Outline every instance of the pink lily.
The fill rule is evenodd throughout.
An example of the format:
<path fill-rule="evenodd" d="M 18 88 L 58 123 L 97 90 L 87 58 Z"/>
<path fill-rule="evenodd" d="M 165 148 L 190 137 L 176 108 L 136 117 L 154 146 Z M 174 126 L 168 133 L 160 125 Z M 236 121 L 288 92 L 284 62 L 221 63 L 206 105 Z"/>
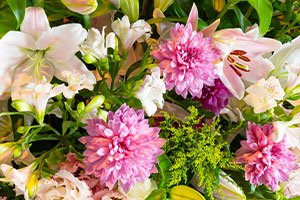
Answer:
<path fill-rule="evenodd" d="M 259 31 L 257 25 L 253 29 L 245 33 L 243 33 L 241 29 L 237 28 L 233 29 L 225 29 L 218 31 L 214 34 L 214 42 L 217 48 L 221 50 L 222 57 L 221 62 L 217 63 L 216 66 L 217 72 L 220 78 L 225 85 L 238 99 L 242 99 L 244 95 L 245 91 L 245 87 L 242 79 L 250 82 L 254 83 L 261 79 L 266 77 L 273 68 L 273 66 L 270 61 L 262 57 L 263 54 L 271 52 L 280 48 L 282 43 L 274 39 L 266 38 L 258 38 Z"/>

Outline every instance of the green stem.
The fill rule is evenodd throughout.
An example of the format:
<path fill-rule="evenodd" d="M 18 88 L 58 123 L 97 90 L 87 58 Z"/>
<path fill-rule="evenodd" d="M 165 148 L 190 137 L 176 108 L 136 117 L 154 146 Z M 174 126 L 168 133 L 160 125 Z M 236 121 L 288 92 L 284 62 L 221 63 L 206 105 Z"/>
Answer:
<path fill-rule="evenodd" d="M 250 5 L 250 6 L 245 15 L 246 18 L 248 18 L 252 12 L 254 8 Z"/>
<path fill-rule="evenodd" d="M 89 15 L 83 15 L 83 18 L 85 29 L 88 29 L 86 30 L 90 29 L 90 19 Z"/>
<path fill-rule="evenodd" d="M 223 17 L 229 9 L 240 1 L 242 0 L 229 0 L 224 7 L 220 13 L 218 14 L 217 19 L 219 19 Z"/>
<path fill-rule="evenodd" d="M 45 126 L 47 127 L 57 135 L 59 136 L 62 134 L 50 125 L 48 124 Z"/>

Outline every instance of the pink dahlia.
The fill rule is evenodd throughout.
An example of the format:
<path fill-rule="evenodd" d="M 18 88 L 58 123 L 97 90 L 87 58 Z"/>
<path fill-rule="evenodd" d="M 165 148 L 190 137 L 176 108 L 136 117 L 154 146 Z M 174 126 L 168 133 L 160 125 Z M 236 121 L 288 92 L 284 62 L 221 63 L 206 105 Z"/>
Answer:
<path fill-rule="evenodd" d="M 281 142 L 274 142 L 272 136 L 274 132 L 274 128 L 272 124 L 267 124 L 263 126 L 254 124 L 248 123 L 247 137 L 247 141 L 241 141 L 242 147 L 236 152 L 237 158 L 237 163 L 246 163 L 245 170 L 246 180 L 250 180 L 250 183 L 254 185 L 261 185 L 262 183 L 270 187 L 274 191 L 276 192 L 279 181 L 289 181 L 289 173 L 293 170 L 298 168 L 296 164 L 296 157 L 288 148 L 284 138 Z"/>
<path fill-rule="evenodd" d="M 160 128 L 150 128 L 148 124 L 148 120 L 144 119 L 144 110 L 135 111 L 133 108 L 129 108 L 125 103 L 115 113 L 111 112 L 108 113 L 108 123 L 101 119 L 95 119 L 87 120 L 88 125 L 86 128 L 89 135 L 79 139 L 79 141 L 85 144 L 87 149 L 83 155 L 86 157 L 83 162 L 87 163 L 86 174 L 93 174 L 101 179 L 99 181 L 107 186 L 111 190 L 116 182 L 119 180 L 121 185 L 125 192 L 128 192 L 131 186 L 134 186 L 136 181 L 142 182 L 149 177 L 151 173 L 156 173 L 155 163 L 159 162 L 156 158 L 164 152 L 160 148 L 164 145 L 165 141 L 158 136 Z"/>
<path fill-rule="evenodd" d="M 194 97 L 201 97 L 203 85 L 212 86 L 214 85 L 214 81 L 216 74 L 216 70 L 213 62 L 217 60 L 220 55 L 219 50 L 213 47 L 213 37 L 208 37 L 204 38 L 201 32 L 198 33 L 192 30 L 192 26 L 189 22 L 186 26 L 180 25 L 178 22 L 175 27 L 171 29 L 171 33 L 170 33 L 172 40 L 164 40 L 162 45 L 158 45 L 158 49 L 152 52 L 152 54 L 156 59 L 161 60 L 160 67 L 164 73 L 166 80 L 166 86 L 167 90 L 171 90 L 175 87 L 176 93 L 186 98 L 188 92 Z"/>

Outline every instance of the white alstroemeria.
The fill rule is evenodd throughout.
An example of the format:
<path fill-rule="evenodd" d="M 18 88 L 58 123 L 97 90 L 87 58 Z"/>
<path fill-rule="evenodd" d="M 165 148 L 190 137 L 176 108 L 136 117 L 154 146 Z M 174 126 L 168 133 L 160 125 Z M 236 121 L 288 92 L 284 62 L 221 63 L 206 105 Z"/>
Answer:
<path fill-rule="evenodd" d="M 273 123 L 274 127 L 274 133 L 273 138 L 275 142 L 280 142 L 286 135 L 287 144 L 289 148 L 296 148 L 300 149 L 300 127 L 289 127 L 296 124 L 300 124 L 300 113 L 299 113 L 295 115 L 291 121 L 286 122 L 280 121 L 276 121 Z"/>
<path fill-rule="evenodd" d="M 142 102 L 142 105 L 144 109 L 148 116 L 152 116 L 156 111 L 158 106 L 161 110 L 163 107 L 164 101 L 163 94 L 166 93 L 166 89 L 164 81 L 160 77 L 160 69 L 159 67 L 155 67 L 151 69 L 152 74 L 145 77 L 144 81 L 141 85 L 139 90 L 136 93 L 137 98 Z"/>
<path fill-rule="evenodd" d="M 125 193 L 119 183 L 119 190 L 123 195 L 127 197 L 127 199 L 134 200 L 142 200 L 146 199 L 146 198 L 153 190 L 157 189 L 157 185 L 152 179 L 146 178 L 148 179 L 145 179 L 144 183 L 136 182 L 135 186 L 131 187 L 128 193 Z"/>
<path fill-rule="evenodd" d="M 5 177 L 0 181 L 5 181 L 15 185 L 16 196 L 21 195 L 25 193 L 25 188 L 29 178 L 32 174 L 35 168 L 34 164 L 29 165 L 26 167 L 20 169 L 16 169 L 11 166 L 6 164 L 2 164 L 1 166 L 0 164 L 0 168 L 2 172 Z"/>
<path fill-rule="evenodd" d="M 0 143 L 3 142 L 9 141 L 13 141 L 14 137 L 13 131 L 12 124 L 10 116 L 1 116 L 0 119 Z M 0 113 L 7 112 L 8 112 L 8 101 L 4 100 L 2 101 L 0 101 Z"/>
<path fill-rule="evenodd" d="M 12 98 L 15 101 L 14 94 L 18 88 L 29 83 L 37 83 L 44 81 L 50 82 L 54 76 L 59 79 L 64 81 L 66 80 L 62 75 L 62 71 L 68 71 L 73 74 L 73 73 L 86 74 L 85 85 L 93 85 L 96 81 L 94 76 L 86 67 L 75 55 L 75 54 L 79 49 L 78 45 L 82 43 L 86 37 L 87 33 L 80 24 L 66 24 L 56 27 L 51 28 L 44 10 L 42 8 L 32 7 L 26 9 L 25 17 L 20 27 L 21 31 L 9 31 L 0 41 L 0 78 L 2 81 L 0 87 L 0 95 L 6 95 L 11 92 Z"/>
<path fill-rule="evenodd" d="M 249 94 L 244 98 L 244 101 L 249 105 L 253 107 L 254 107 L 254 112 L 256 113 L 260 113 L 277 106 L 277 104 L 276 100 L 282 100 L 285 94 L 283 88 L 282 90 L 279 80 L 275 78 L 277 77 L 271 76 L 267 81 L 263 78 L 261 79 L 257 82 L 246 89 L 246 90 Z"/>
<path fill-rule="evenodd" d="M 83 15 L 87 15 L 95 11 L 98 5 L 97 0 L 61 0 L 64 5 L 69 9 L 72 11 Z"/>
<path fill-rule="evenodd" d="M 85 84 L 84 80 L 86 79 L 86 75 L 84 74 L 78 74 L 80 73 L 73 74 L 68 71 L 64 71 L 63 73 L 62 71 L 63 77 L 67 80 L 68 86 L 63 90 L 63 94 L 65 97 L 66 98 L 70 99 L 74 97 L 78 92 L 78 91 L 83 89 L 86 88 L 90 90 L 91 90 L 94 88 L 90 85 L 85 85 Z"/>
<path fill-rule="evenodd" d="M 122 44 L 123 53 L 126 53 L 133 46 L 134 42 L 140 39 L 142 39 L 142 41 L 147 40 L 150 36 L 149 32 L 151 32 L 151 27 L 148 23 L 143 20 L 139 20 L 132 24 L 133 25 L 130 24 L 128 16 L 124 15 L 121 20 L 119 19 L 115 20 L 112 24 L 112 28 L 115 33 L 119 38 Z"/>
<path fill-rule="evenodd" d="M 38 200 L 61 199 L 74 200 L 92 200 L 91 196 L 92 194 L 88 186 L 84 181 L 80 181 L 79 179 L 75 177 L 69 172 L 65 170 L 61 170 L 55 174 L 52 179 L 49 180 L 45 178 L 39 180 L 37 195 L 35 199 Z"/>
<path fill-rule="evenodd" d="M 20 111 L 28 111 L 35 112 L 38 117 L 39 123 L 43 123 L 43 121 L 47 104 L 50 98 L 54 97 L 61 93 L 65 90 L 66 86 L 62 84 L 54 87 L 52 84 L 48 83 L 42 83 L 38 84 L 30 83 L 18 89 L 16 93 L 16 99 L 18 100 L 13 101 L 13 105 L 15 105 L 16 109 Z M 25 108 L 22 107 L 23 103 L 22 100 L 23 100 L 31 106 L 35 106 L 35 109 L 29 108 L 28 110 L 25 106 Z M 22 99 L 21 101 L 19 100 Z"/>
<path fill-rule="evenodd" d="M 112 48 L 114 49 L 116 44 L 115 39 L 115 33 L 111 32 L 105 38 L 105 26 L 102 30 L 102 34 L 100 33 L 98 29 L 93 28 L 88 31 L 88 35 L 86 39 L 80 46 L 80 50 L 83 55 L 85 55 L 89 54 L 99 60 L 102 59 L 106 59 L 107 57 L 107 48 Z"/>
<path fill-rule="evenodd" d="M 275 51 L 273 55 L 270 57 L 270 61 L 274 64 L 275 68 L 273 75 L 276 73 L 278 75 L 283 88 L 287 89 L 291 89 L 297 85 L 300 84 L 300 52 L 300 36 L 297 37 L 290 42 L 283 44 L 279 50 Z M 285 75 L 287 74 L 288 76 Z"/>

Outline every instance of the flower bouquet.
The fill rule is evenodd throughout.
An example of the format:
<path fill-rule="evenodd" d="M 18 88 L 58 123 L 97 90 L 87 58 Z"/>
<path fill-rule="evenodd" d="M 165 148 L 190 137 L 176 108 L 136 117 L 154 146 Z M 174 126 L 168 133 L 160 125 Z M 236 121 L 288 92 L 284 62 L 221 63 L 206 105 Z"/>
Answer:
<path fill-rule="evenodd" d="M 300 79 L 300 2 L 295 0 L 95 0 L 0 0 L 0 200 L 34 199 L 39 200 L 133 200 L 270 199 L 300 199 Z"/>

